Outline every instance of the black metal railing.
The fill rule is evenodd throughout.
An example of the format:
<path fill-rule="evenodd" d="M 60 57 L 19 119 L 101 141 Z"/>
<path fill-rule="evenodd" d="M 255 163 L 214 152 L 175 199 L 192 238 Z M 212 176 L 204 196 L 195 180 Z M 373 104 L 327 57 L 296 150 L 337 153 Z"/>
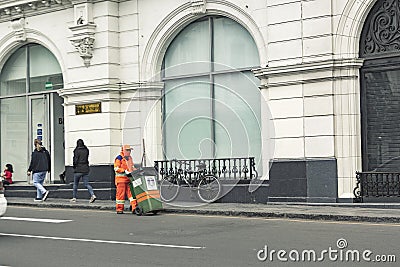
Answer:
<path fill-rule="evenodd" d="M 198 170 L 198 166 L 202 165 L 204 174 L 210 174 L 214 175 L 219 179 L 253 179 L 258 177 L 258 173 L 255 166 L 255 157 L 250 157 L 248 158 L 232 158 L 210 159 L 202 159 L 180 160 L 177 159 L 160 161 L 155 161 L 154 166 L 158 173 L 161 179 L 168 175 L 184 175 L 184 177 L 191 178 L 195 175 Z"/>
<path fill-rule="evenodd" d="M 362 202 L 364 197 L 400 197 L 400 172 L 372 172 L 356 172 L 356 180 L 357 178 L 356 186 L 353 191 L 353 193 L 357 201 Z"/>

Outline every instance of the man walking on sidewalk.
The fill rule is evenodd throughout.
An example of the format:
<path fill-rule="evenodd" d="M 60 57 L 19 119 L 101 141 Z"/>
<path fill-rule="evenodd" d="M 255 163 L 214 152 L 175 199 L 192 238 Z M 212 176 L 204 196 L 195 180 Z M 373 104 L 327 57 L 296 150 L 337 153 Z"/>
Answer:
<path fill-rule="evenodd" d="M 44 201 L 48 198 L 49 191 L 44 188 L 43 184 L 46 176 L 46 172 L 50 172 L 51 161 L 49 153 L 43 145 L 42 147 L 42 141 L 38 139 L 35 139 L 34 142 L 35 149 L 32 153 L 31 159 L 27 174 L 29 177 L 32 173 L 34 187 L 35 186 L 37 189 L 37 195 L 34 201 Z"/>

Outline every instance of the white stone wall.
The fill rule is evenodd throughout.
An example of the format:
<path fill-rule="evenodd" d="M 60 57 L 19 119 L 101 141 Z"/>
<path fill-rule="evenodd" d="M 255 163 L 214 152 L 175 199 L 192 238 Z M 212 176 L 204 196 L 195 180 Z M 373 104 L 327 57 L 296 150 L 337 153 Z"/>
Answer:
<path fill-rule="evenodd" d="M 338 197 L 351 198 L 355 182 L 355 172 L 361 169 L 360 92 L 359 69 L 362 65 L 362 61 L 358 59 L 358 42 L 364 20 L 375 1 L 371 0 L 360 1 L 350 0 L 327 1 L 323 0 L 298 1 L 286 0 L 268 0 L 268 67 L 259 72 L 265 79 L 262 83 L 272 112 L 275 131 L 275 159 L 336 157 L 338 166 Z"/>
<path fill-rule="evenodd" d="M 336 131 L 335 142 L 336 155 L 338 163 L 338 195 L 343 198 L 352 197 L 352 191 L 355 185 L 354 172 L 362 170 L 361 145 L 361 129 L 360 106 L 360 88 L 359 69 L 362 65 L 362 60 L 354 60 L 354 65 L 347 70 L 343 70 L 344 74 L 350 77 L 345 80 L 339 80 L 334 83 L 335 95 L 335 106 L 336 120 L 335 127 Z M 364 21 L 370 10 L 376 2 L 375 0 L 364 0 L 362 1 L 352 0 L 346 1 L 338 1 L 334 7 L 335 16 L 334 23 L 334 57 L 338 59 L 358 59 L 360 35 L 363 27 Z"/>
<path fill-rule="evenodd" d="M 140 81 L 139 60 L 139 44 L 140 36 L 139 25 L 138 0 L 132 1 L 126 1 L 119 4 L 119 75 L 120 80 L 127 83 Z"/>
<path fill-rule="evenodd" d="M 97 165 L 107 165 L 113 162 L 113 158 L 118 154 L 122 143 L 121 138 L 122 133 L 121 124 L 121 106 L 119 89 L 121 61 L 121 54 L 120 43 L 126 44 L 120 36 L 123 36 L 126 30 L 120 33 L 119 13 L 119 3 L 111 1 L 100 1 L 91 5 L 91 11 L 93 15 L 93 22 L 96 26 L 94 38 L 95 38 L 93 56 L 90 62 L 90 66 L 86 67 L 75 48 L 72 45 L 69 55 L 71 59 L 71 64 L 69 64 L 69 73 L 70 79 L 61 95 L 65 98 L 65 116 L 67 121 L 65 126 L 66 160 L 66 165 L 72 165 L 72 152 L 76 144 L 77 138 L 83 138 L 90 149 L 90 163 Z M 102 113 L 98 114 L 93 114 L 75 115 L 75 105 L 95 102 L 101 102 L 102 108 Z M 73 26 L 74 23 L 72 15 L 69 22 L 69 27 Z M 70 39 L 73 33 L 71 30 L 69 36 Z"/>

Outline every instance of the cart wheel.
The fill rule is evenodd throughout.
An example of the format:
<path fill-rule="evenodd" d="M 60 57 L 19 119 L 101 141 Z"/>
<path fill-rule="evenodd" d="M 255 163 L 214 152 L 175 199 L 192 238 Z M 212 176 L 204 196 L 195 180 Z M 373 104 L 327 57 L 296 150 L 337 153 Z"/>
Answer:
<path fill-rule="evenodd" d="M 156 211 L 152 211 L 153 216 L 154 215 L 158 215 L 156 214 L 160 211 L 157 210 Z"/>
<path fill-rule="evenodd" d="M 143 215 L 143 209 L 139 206 L 137 206 L 134 211 L 135 214 L 139 216 Z"/>

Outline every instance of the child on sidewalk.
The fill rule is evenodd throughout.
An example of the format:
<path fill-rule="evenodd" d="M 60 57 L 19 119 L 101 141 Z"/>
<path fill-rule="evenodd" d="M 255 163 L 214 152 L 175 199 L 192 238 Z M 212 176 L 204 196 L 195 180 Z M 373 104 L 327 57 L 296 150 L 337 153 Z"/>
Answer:
<path fill-rule="evenodd" d="M 12 164 L 6 164 L 6 166 L 3 173 L 1 175 L 2 178 L 4 178 L 3 184 L 6 185 L 12 184 L 13 183 L 12 178 L 13 168 Z"/>

